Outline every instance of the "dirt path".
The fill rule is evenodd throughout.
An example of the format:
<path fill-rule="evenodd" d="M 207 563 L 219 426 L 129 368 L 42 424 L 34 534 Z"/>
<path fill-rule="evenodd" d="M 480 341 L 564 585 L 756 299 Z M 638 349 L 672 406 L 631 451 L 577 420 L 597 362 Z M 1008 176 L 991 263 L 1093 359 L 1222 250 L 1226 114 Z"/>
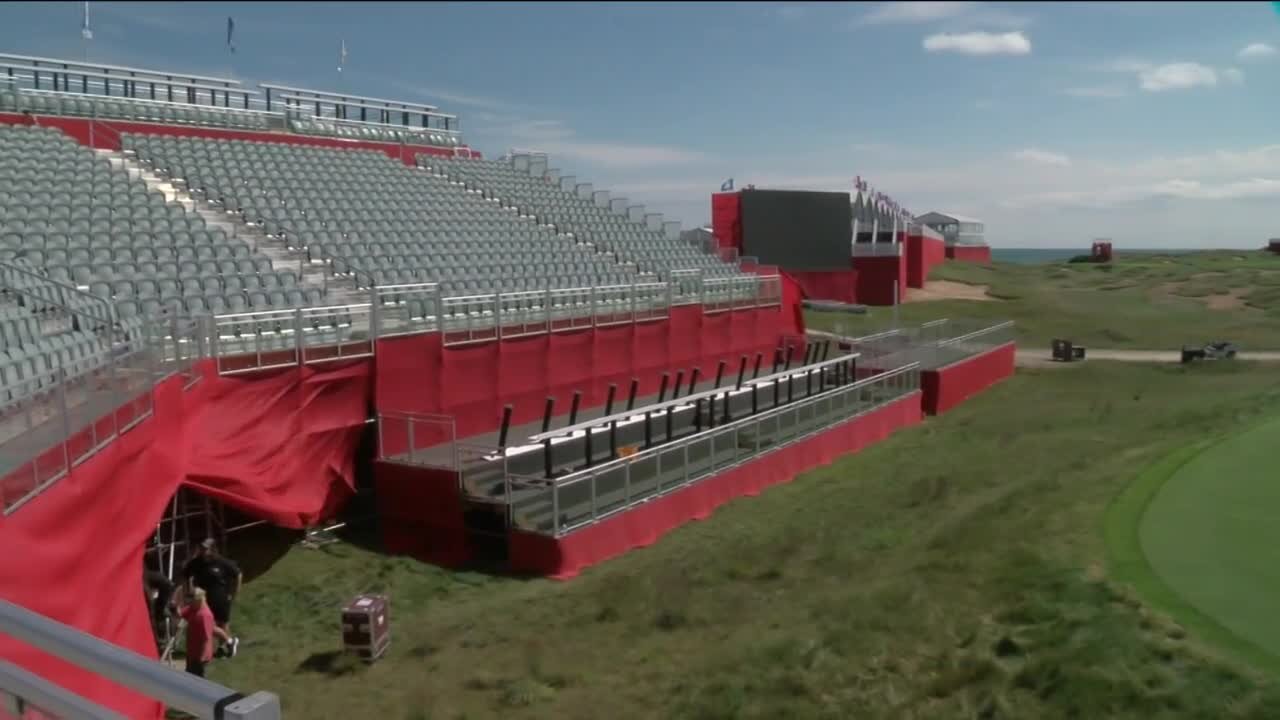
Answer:
<path fill-rule="evenodd" d="M 988 287 L 984 285 L 973 285 L 950 281 L 927 281 L 924 288 L 908 288 L 903 302 L 907 303 L 938 300 L 961 300 L 994 301 L 999 300 L 987 294 Z"/>
<path fill-rule="evenodd" d="M 1182 360 L 1180 351 L 1148 350 L 1111 350 L 1087 348 L 1086 360 L 1103 360 L 1144 363 L 1178 363 Z M 1019 349 L 1016 354 L 1016 365 L 1023 367 L 1056 367 L 1071 365 L 1052 361 L 1048 350 Z M 1240 352 L 1237 356 L 1238 360 L 1260 362 L 1280 362 L 1280 351 L 1260 351 L 1258 352 Z"/>

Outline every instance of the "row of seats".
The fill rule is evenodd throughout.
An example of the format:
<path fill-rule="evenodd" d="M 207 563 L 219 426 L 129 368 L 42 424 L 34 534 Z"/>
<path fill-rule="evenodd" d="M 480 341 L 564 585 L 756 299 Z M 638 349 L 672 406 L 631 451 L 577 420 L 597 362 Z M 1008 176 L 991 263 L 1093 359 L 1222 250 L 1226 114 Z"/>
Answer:
<path fill-rule="evenodd" d="M 397 128 L 383 125 L 362 123 L 356 124 L 310 118 L 289 118 L 289 129 L 300 134 L 382 142 L 428 145 L 447 147 L 457 147 L 461 144 L 459 138 L 454 134 L 432 129 L 403 127 Z"/>
<path fill-rule="evenodd" d="M 661 232 L 650 229 L 571 191 L 563 190 L 554 182 L 516 170 L 509 161 L 466 160 L 419 156 L 418 163 L 431 171 L 483 190 L 494 197 L 554 224 L 558 229 L 601 248 L 613 251 L 620 257 L 635 261 L 642 270 L 651 270 L 664 277 L 673 270 L 697 269 L 708 275 L 727 276 L 739 274 L 736 268 L 681 241 L 668 238 Z"/>
<path fill-rule="evenodd" d="M 138 98 L 43 94 L 0 90 L 0 112 L 20 112 L 25 110 L 37 114 L 93 117 L 177 125 L 224 127 L 249 130 L 268 130 L 271 125 L 272 114 L 233 108 L 156 100 Z"/>
<path fill-rule="evenodd" d="M 298 284 L 294 273 L 275 274 L 270 260 L 239 239 L 227 237 L 222 228 L 209 228 L 204 218 L 179 204 L 168 203 L 162 194 L 54 128 L 5 126 L 0 127 L 0 250 L 0 262 L 23 262 L 57 281 L 82 286 L 106 298 L 139 296 L 164 298 L 174 295 L 155 283 L 168 280 L 209 279 L 231 291 L 285 289 Z M 32 174 L 49 178 L 49 189 L 35 189 L 20 182 Z M 263 279 L 242 281 L 243 276 L 257 276 Z"/>
<path fill-rule="evenodd" d="M 32 345 L 0 349 L 0 406 L 25 399 L 43 389 L 51 387 L 58 381 L 54 372 L 60 369 L 69 376 L 76 376 L 105 366 L 109 360 L 109 348 L 99 336 L 83 332 L 67 332 L 40 340 Z"/>
<path fill-rule="evenodd" d="M 614 257 L 581 247 L 573 239 L 563 238 L 441 178 L 409 168 L 379 152 L 290 146 L 270 143 L 224 142 L 200 138 L 127 137 L 127 143 L 145 163 L 182 177 L 189 186 L 275 236 L 285 237 L 293 246 L 308 249 L 311 259 L 353 267 L 362 253 L 356 249 L 363 238 L 395 238 L 395 245 L 382 251 L 403 256 L 413 269 L 462 257 L 469 251 L 491 251 L 496 255 L 536 245 L 554 256 L 588 264 L 592 275 L 634 271 L 619 265 Z M 437 246 L 423 238 L 454 238 L 455 244 Z"/>

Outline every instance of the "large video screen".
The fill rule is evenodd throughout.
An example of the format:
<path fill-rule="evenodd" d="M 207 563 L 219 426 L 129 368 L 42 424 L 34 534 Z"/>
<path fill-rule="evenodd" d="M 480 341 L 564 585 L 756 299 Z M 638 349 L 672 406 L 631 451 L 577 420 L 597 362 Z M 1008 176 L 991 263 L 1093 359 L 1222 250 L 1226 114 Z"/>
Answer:
<path fill-rule="evenodd" d="M 851 242 L 851 206 L 849 193 L 753 189 L 741 191 L 742 255 L 757 257 L 760 262 L 794 270 L 846 270 L 850 268 Z"/>

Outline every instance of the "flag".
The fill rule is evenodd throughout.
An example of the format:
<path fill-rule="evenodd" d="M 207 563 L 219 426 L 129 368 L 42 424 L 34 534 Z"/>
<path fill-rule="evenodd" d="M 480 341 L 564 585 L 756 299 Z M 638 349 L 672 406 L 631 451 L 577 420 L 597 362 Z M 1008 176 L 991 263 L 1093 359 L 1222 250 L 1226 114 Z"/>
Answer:
<path fill-rule="evenodd" d="M 230 15 L 227 19 L 226 41 L 227 46 L 231 53 L 235 53 L 234 34 L 234 22 Z"/>
<path fill-rule="evenodd" d="M 86 0 L 83 5 L 82 37 L 86 40 L 92 40 L 93 35 L 90 28 L 89 11 L 89 2 Z"/>
<path fill-rule="evenodd" d="M 348 54 L 345 44 L 345 38 L 341 42 L 340 55 L 339 59 L 338 72 L 342 73 Z"/>
<path fill-rule="evenodd" d="M 724 192 L 732 191 L 734 186 L 734 181 L 732 177 L 723 182 L 720 188 L 721 191 Z"/>

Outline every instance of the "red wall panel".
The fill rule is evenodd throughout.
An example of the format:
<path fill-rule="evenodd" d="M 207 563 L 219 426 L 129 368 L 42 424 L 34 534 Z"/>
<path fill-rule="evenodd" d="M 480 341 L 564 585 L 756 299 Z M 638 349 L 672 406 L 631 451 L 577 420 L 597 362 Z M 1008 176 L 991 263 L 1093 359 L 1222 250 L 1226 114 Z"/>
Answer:
<path fill-rule="evenodd" d="M 805 271 L 791 270 L 786 272 L 800 287 L 806 298 L 851 303 L 858 303 L 858 271 L 851 268 L 844 271 Z"/>
<path fill-rule="evenodd" d="M 946 247 L 942 240 L 928 237 L 911 235 L 907 237 L 904 248 L 906 252 L 907 262 L 907 286 L 913 288 L 923 288 L 933 267 L 946 259 Z"/>
<path fill-rule="evenodd" d="M 990 246 L 948 246 L 946 249 L 946 258 L 958 261 L 988 264 L 992 261 L 991 250 Z"/>
<path fill-rule="evenodd" d="M 856 257 L 853 262 L 857 275 L 857 302 L 874 306 L 891 306 L 894 302 L 894 290 L 897 286 L 900 302 L 905 291 L 906 283 L 906 264 L 901 257 Z"/>
<path fill-rule="evenodd" d="M 1014 374 L 1016 348 L 1014 343 L 1009 343 L 977 356 L 960 361 L 936 370 L 921 372 L 921 388 L 924 392 L 923 401 L 926 414 L 935 415 L 945 412 L 992 385 Z"/>
<path fill-rule="evenodd" d="M 736 248 L 740 253 L 742 246 L 742 233 L 740 195 L 736 192 L 728 192 L 712 194 L 712 223 L 713 233 L 721 247 Z"/>

